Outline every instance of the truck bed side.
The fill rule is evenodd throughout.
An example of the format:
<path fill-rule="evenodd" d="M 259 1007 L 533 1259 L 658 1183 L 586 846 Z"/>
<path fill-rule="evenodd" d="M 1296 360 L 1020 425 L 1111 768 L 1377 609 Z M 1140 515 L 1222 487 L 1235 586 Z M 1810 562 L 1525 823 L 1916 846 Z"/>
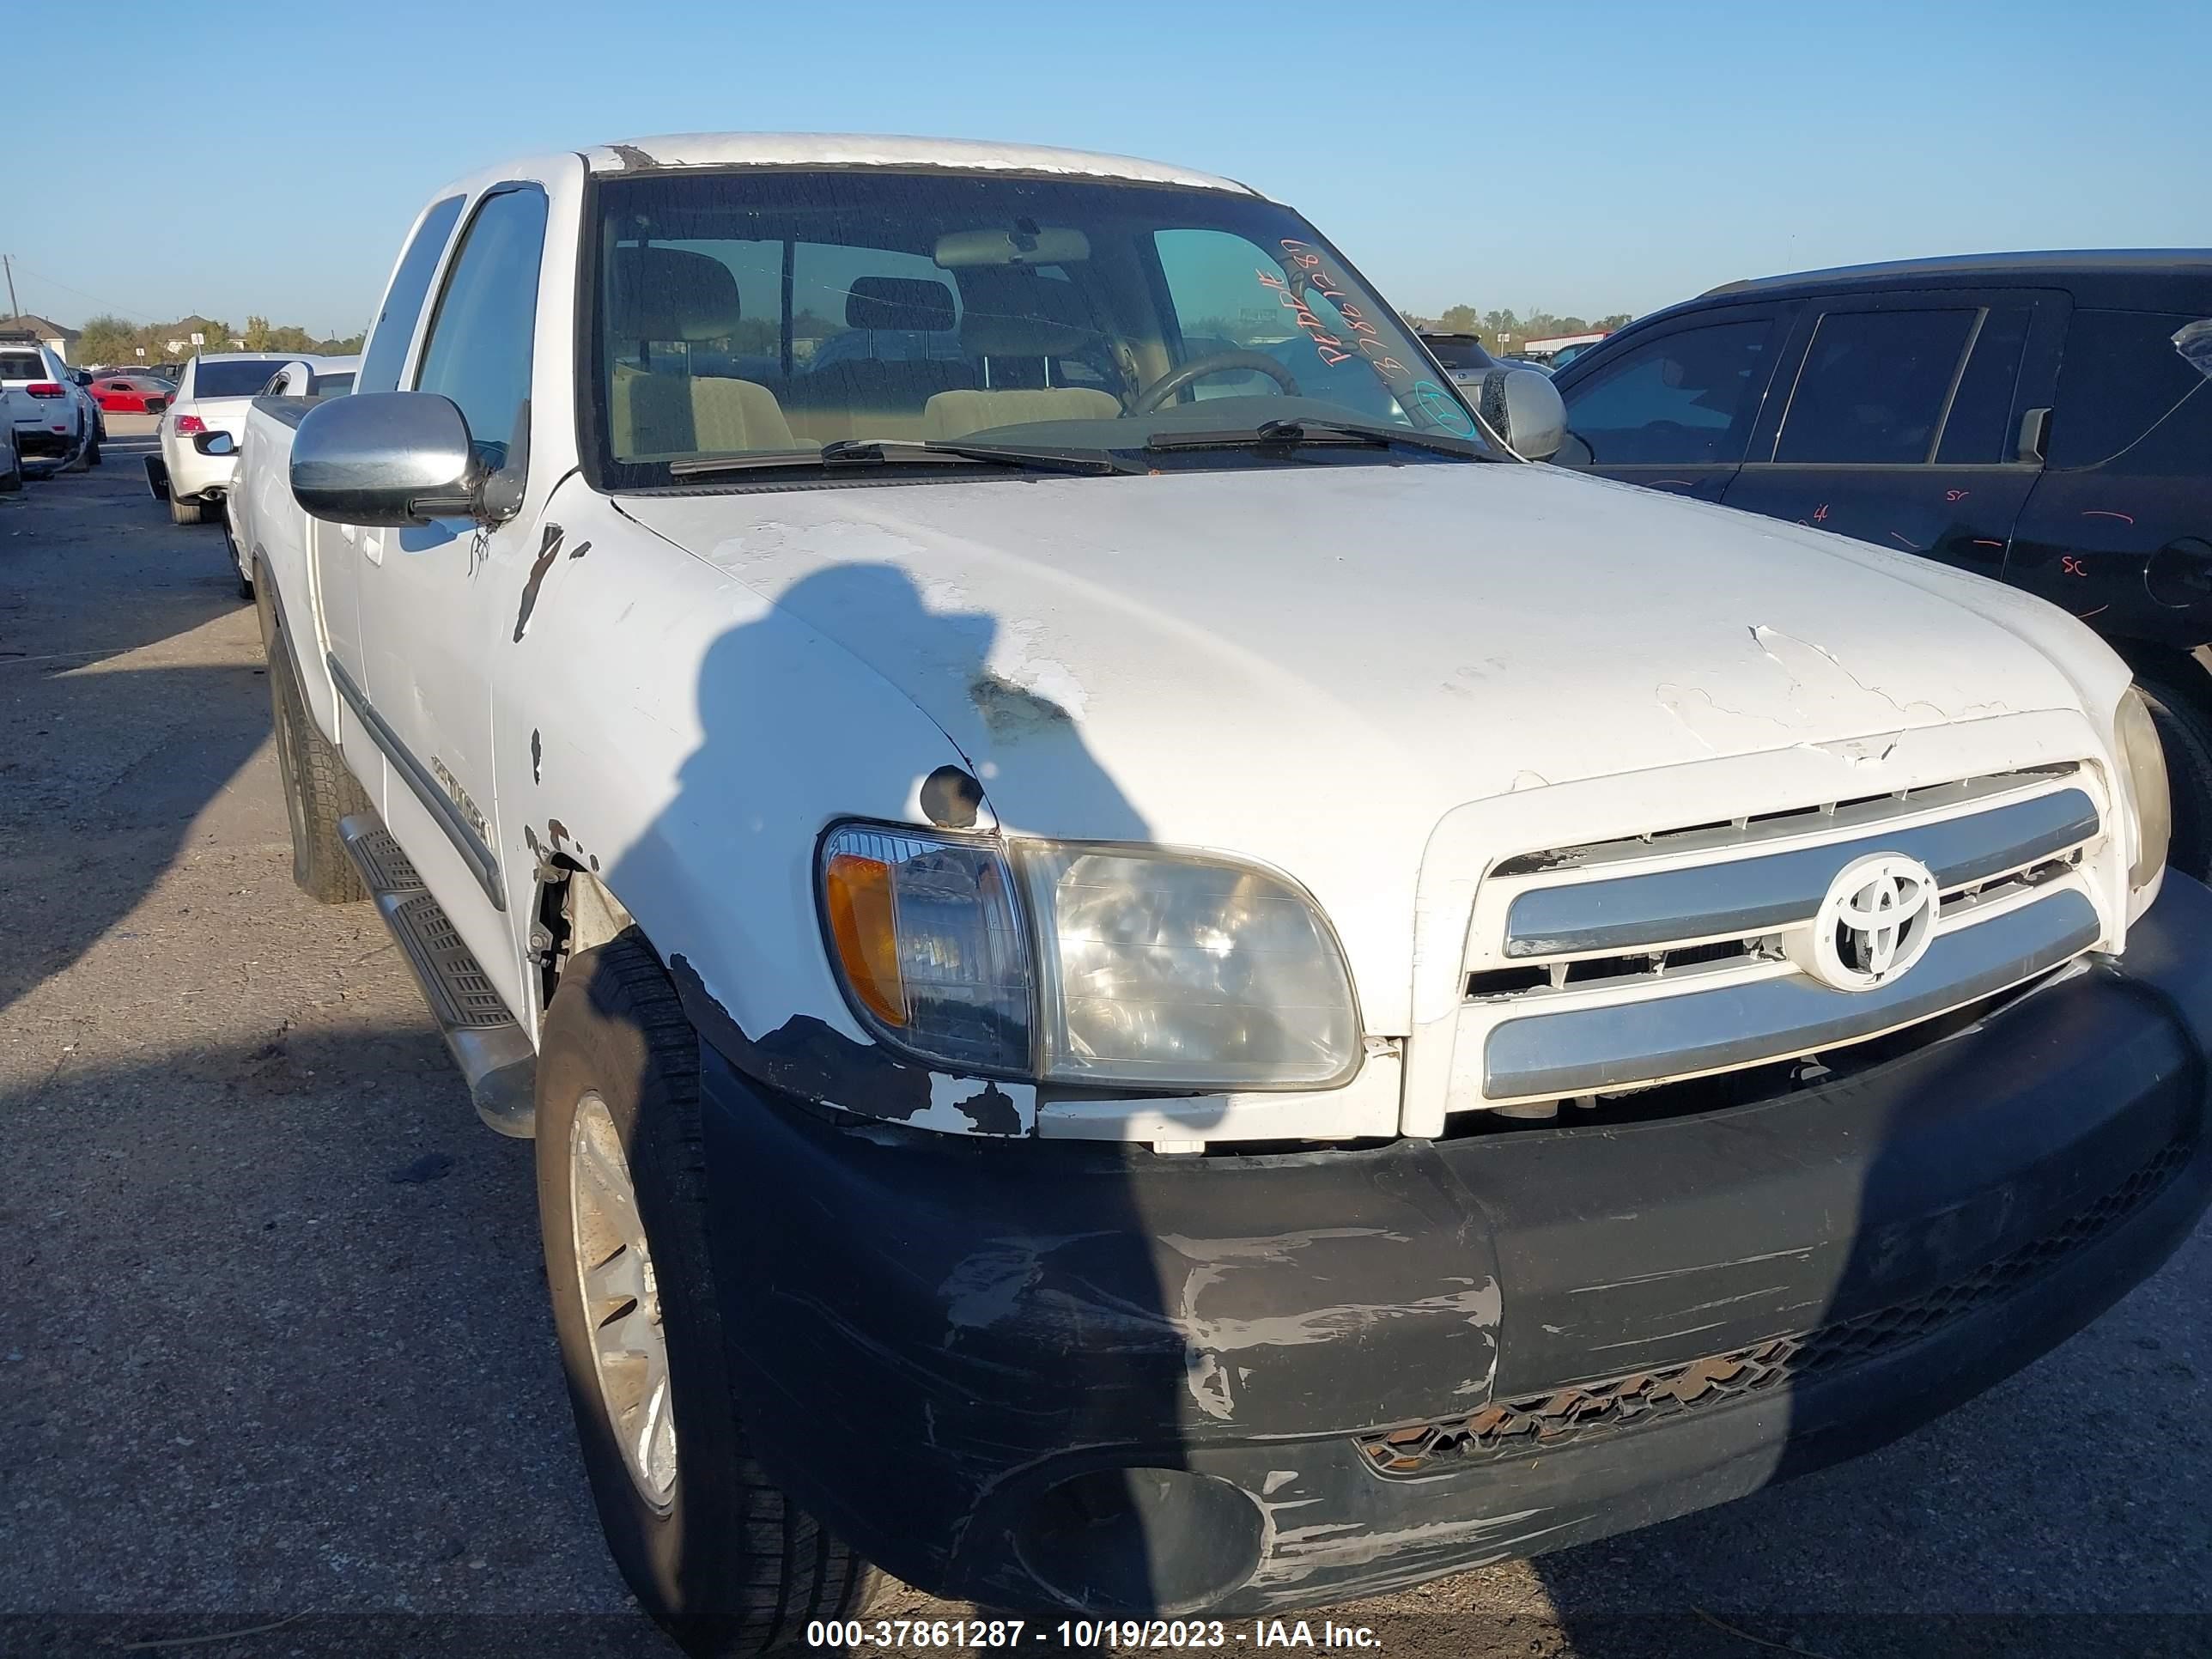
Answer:
<path fill-rule="evenodd" d="M 243 556 L 258 582 L 273 583 L 272 600 L 287 632 L 311 719 L 325 737 L 337 732 L 334 690 L 325 664 L 313 558 L 314 538 L 325 529 L 307 515 L 293 496 L 289 483 L 290 447 L 297 424 L 319 400 L 297 398 L 256 398 L 242 423 L 239 470 L 237 532 Z"/>

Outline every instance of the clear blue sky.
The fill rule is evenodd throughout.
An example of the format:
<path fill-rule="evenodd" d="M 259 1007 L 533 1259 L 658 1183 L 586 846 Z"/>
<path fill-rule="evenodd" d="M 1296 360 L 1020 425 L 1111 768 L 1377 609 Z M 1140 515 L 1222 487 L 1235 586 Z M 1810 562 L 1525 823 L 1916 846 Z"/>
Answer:
<path fill-rule="evenodd" d="M 1162 3 L 759 3 L 757 0 L 398 0 L 374 6 L 352 0 L 79 0 L 11 19 L 11 58 L 70 70 L 78 131 L 64 152 L 18 147 L 0 177 L 0 243 L 17 258 L 21 305 L 72 324 L 108 306 L 152 321 L 194 309 L 240 323 L 251 312 L 334 334 L 362 326 L 410 216 L 440 182 L 505 155 L 662 132 L 717 129 L 887 131 L 1045 143 L 1133 153 L 1234 175 L 1300 208 L 1402 308 L 1432 313 L 1454 302 L 1589 314 L 1649 309 L 1735 276 L 1890 257 L 2039 246 L 2212 245 L 2212 0 L 1808 4 L 1340 5 Z"/>

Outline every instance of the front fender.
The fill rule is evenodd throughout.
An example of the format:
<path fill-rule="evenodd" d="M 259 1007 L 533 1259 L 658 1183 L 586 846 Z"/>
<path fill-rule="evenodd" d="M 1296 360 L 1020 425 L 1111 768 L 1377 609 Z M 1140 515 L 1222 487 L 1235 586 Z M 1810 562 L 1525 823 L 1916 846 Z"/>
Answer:
<path fill-rule="evenodd" d="M 491 651 L 498 822 L 511 915 L 527 925 L 544 867 L 557 861 L 592 872 L 629 912 L 671 969 L 694 1019 L 715 1043 L 777 1086 L 827 1105 L 902 1120 L 963 1086 L 896 1060 L 866 1035 L 848 1012 L 825 954 L 814 896 L 812 860 L 823 829 L 846 816 L 926 824 L 919 789 L 933 769 L 966 764 L 953 741 L 905 696 L 841 646 L 626 515 L 574 478 L 556 492 L 544 511 L 538 558 L 523 572 Z M 1024 1110 L 969 1114 L 981 1129 L 1026 1133 L 1035 1126 L 1034 1100 L 1023 1090 Z M 775 498 L 732 497 L 734 517 Z"/>

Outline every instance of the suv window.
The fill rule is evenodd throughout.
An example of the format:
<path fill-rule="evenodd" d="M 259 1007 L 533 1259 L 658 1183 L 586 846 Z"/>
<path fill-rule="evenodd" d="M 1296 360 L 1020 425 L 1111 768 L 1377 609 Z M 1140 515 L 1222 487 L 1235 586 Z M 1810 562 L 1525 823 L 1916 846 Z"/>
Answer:
<path fill-rule="evenodd" d="M 475 447 L 492 471 L 505 465 L 509 443 L 531 392 L 532 344 L 547 207 L 544 193 L 532 186 L 502 191 L 486 198 L 463 237 L 426 338 L 415 389 L 447 396 L 459 406 L 468 423 Z"/>
<path fill-rule="evenodd" d="M 2173 334 L 2197 319 L 2185 313 L 2076 310 L 2068 331 L 2054 410 L 2048 459 L 2052 467 L 2093 466 L 2128 449 L 2207 382 L 2172 343 Z"/>
<path fill-rule="evenodd" d="M 1774 456 L 1778 463 L 1905 465 L 1927 462 L 1978 312 L 1971 307 L 1959 309 L 1829 313 L 1820 319 L 1798 376 Z"/>
<path fill-rule="evenodd" d="M 2017 457 L 2018 434 L 2012 417 L 2024 346 L 2033 313 L 2028 307 L 1993 307 L 1984 314 L 1943 427 L 1936 459 L 1943 465 L 1993 465 L 2014 460 Z"/>
<path fill-rule="evenodd" d="M 396 390 L 406 352 L 439 259 L 460 212 L 464 199 L 457 195 L 438 202 L 428 210 L 393 276 L 367 346 L 359 374 L 359 384 L 362 391 Z"/>
<path fill-rule="evenodd" d="M 1565 392 L 1571 431 L 1588 445 L 1598 465 L 1710 465 L 1741 460 L 1758 403 L 1771 371 L 1773 319 L 1759 318 L 1680 329 L 1631 350 Z"/>
<path fill-rule="evenodd" d="M 44 362 L 37 354 L 10 352 L 0 355 L 0 379 L 13 380 L 40 380 L 46 378 Z"/>

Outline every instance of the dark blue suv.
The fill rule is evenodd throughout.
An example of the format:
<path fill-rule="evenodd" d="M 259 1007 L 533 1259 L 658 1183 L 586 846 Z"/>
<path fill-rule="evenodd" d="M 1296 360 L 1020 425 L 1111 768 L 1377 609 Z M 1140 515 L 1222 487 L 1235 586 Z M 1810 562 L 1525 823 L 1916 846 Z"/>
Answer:
<path fill-rule="evenodd" d="M 2212 250 L 2002 254 L 1876 264 L 1735 283 L 1638 320 L 1558 371 L 1571 434 L 1554 461 L 1603 476 L 1814 526 L 2005 580 L 2061 605 L 2100 632 L 2131 664 L 2158 720 L 2172 775 L 2175 820 L 2172 863 L 2202 878 L 2212 872 Z"/>

